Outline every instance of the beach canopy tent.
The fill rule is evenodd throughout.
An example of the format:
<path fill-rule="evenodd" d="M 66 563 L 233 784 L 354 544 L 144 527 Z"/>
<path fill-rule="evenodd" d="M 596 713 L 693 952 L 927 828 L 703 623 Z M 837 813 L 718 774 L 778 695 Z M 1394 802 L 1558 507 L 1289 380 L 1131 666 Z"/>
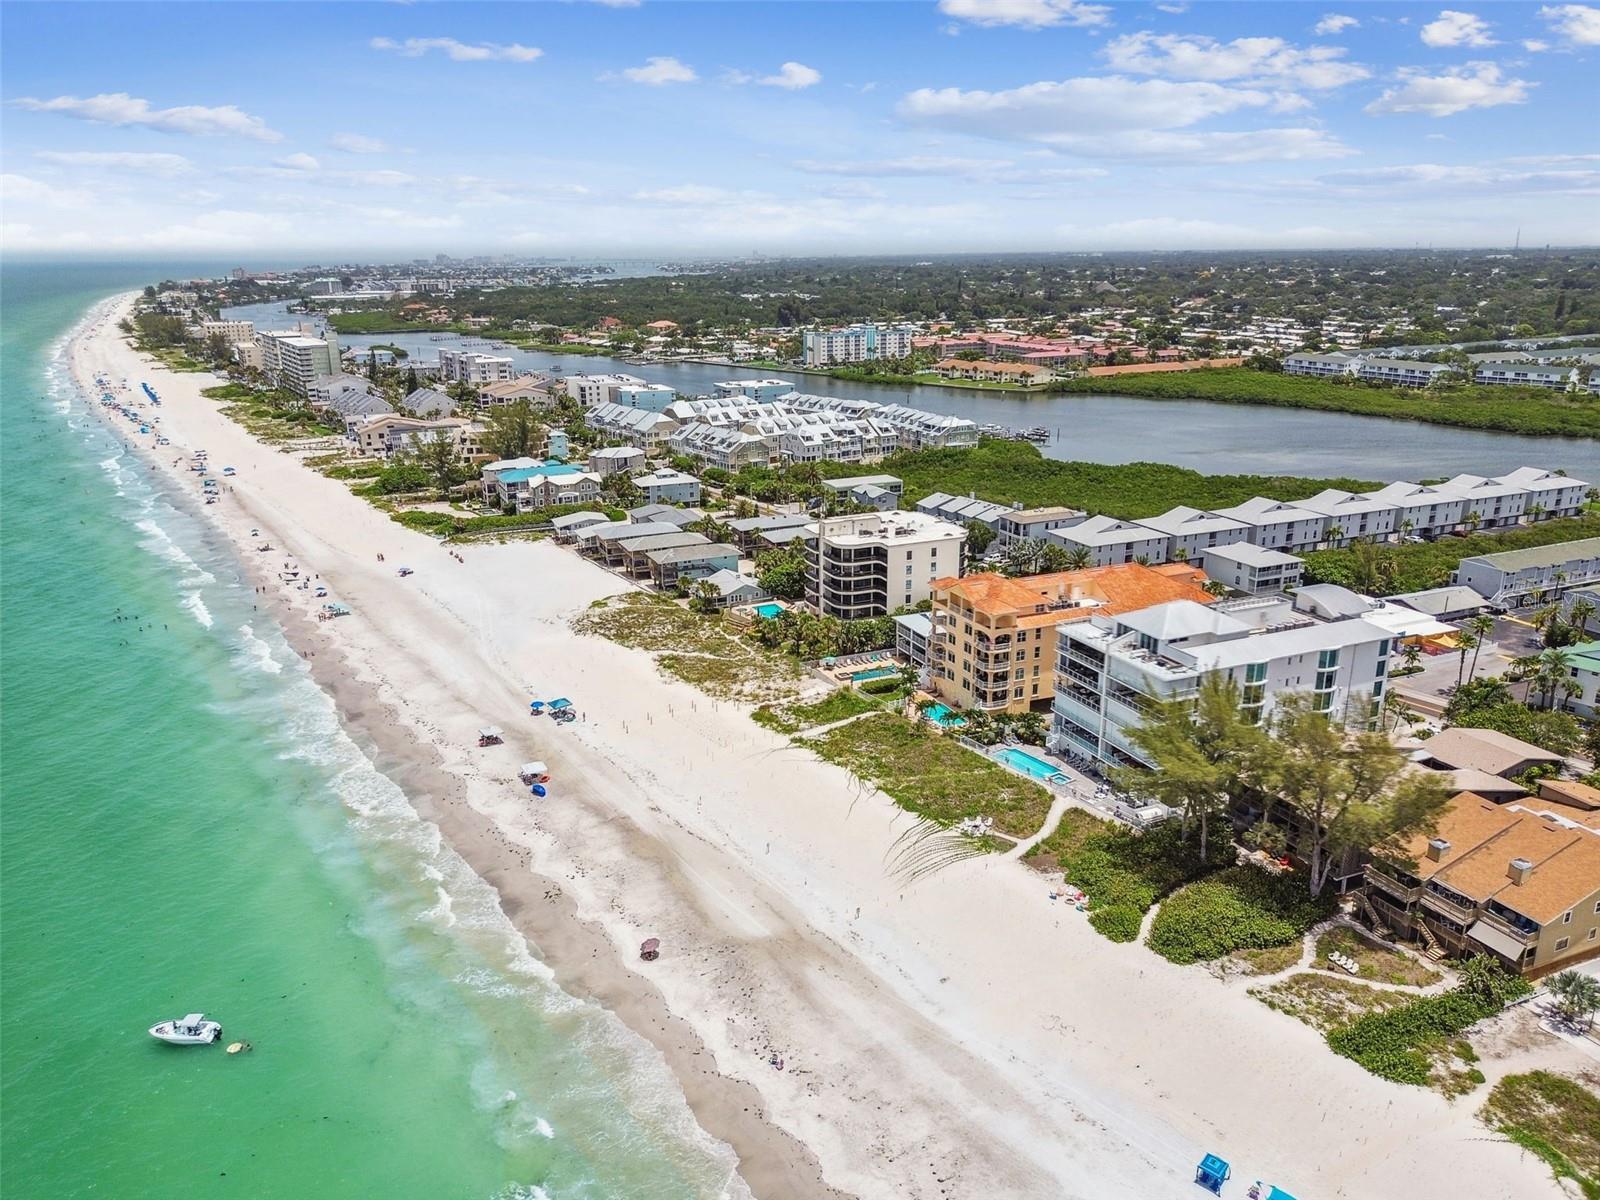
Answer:
<path fill-rule="evenodd" d="M 1222 1185 L 1231 1177 L 1230 1164 L 1213 1154 L 1207 1152 L 1196 1169 L 1195 1182 L 1220 1195 Z"/>
<path fill-rule="evenodd" d="M 1269 1186 L 1269 1190 L 1264 1200 L 1295 1200 L 1295 1198 L 1285 1191 L 1275 1186 Z"/>
<path fill-rule="evenodd" d="M 535 713 L 537 713 L 543 710 L 545 706 L 544 702 L 538 700 L 530 702 L 530 710 Z"/>
<path fill-rule="evenodd" d="M 481 739 L 498 739 L 502 737 L 502 731 L 499 727 L 493 726 L 479 728 L 478 734 Z"/>
<path fill-rule="evenodd" d="M 532 761 L 521 765 L 520 774 L 524 779 L 533 780 L 549 774 L 547 765 L 541 761 Z"/>
<path fill-rule="evenodd" d="M 570 708 L 572 703 L 568 698 L 559 698 L 549 702 L 549 708 L 553 710 L 558 710 Z"/>

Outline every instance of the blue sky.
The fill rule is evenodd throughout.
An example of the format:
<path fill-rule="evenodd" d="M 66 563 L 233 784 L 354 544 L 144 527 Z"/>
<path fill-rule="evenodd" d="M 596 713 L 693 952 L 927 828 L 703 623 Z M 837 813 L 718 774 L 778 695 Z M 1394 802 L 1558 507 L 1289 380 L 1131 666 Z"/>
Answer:
<path fill-rule="evenodd" d="M 553 2 L 521 4 L 4 4 L 0 243 L 8 253 L 312 255 L 322 259 L 477 252 L 544 254 L 888 253 L 999 250 L 1474 245 L 1600 242 L 1600 6 L 1575 4 L 1076 3 L 1072 0 L 908 0 L 868 3 Z"/>

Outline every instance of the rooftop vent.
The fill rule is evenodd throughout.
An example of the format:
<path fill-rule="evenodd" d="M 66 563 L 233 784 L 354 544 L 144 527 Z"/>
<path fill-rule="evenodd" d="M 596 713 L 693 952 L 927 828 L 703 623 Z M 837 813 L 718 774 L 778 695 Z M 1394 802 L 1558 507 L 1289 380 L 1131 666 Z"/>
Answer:
<path fill-rule="evenodd" d="M 1427 857 L 1434 862 L 1443 861 L 1450 849 L 1451 844 L 1448 840 L 1441 838 L 1434 838 L 1429 840 L 1427 850 Z"/>
<path fill-rule="evenodd" d="M 1529 859 L 1519 857 L 1511 860 L 1508 867 L 1507 877 L 1515 884 L 1520 885 L 1526 883 L 1530 876 L 1533 868 L 1533 863 Z"/>

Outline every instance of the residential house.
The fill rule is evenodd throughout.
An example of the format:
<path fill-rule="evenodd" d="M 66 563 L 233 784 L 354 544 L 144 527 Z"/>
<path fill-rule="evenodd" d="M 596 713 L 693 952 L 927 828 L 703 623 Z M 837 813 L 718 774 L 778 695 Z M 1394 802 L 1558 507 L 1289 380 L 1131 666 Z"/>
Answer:
<path fill-rule="evenodd" d="M 1494 730 L 1454 726 L 1427 739 L 1413 757 L 1421 764 L 1436 769 L 1475 769 L 1507 779 L 1517 778 L 1534 767 L 1563 765 L 1560 755 Z"/>
<path fill-rule="evenodd" d="M 768 598 L 770 593 L 763 589 L 757 580 L 734 570 L 721 569 L 697 581 L 694 586 L 694 593 L 710 595 L 711 602 L 717 609 L 727 609 L 755 603 Z M 709 592 L 701 592 L 709 586 Z"/>
<path fill-rule="evenodd" d="M 1235 542 L 1209 548 L 1201 552 L 1198 561 L 1207 577 L 1232 589 L 1252 595 L 1285 591 L 1298 586 L 1303 576 L 1304 559 L 1280 551 L 1268 549 L 1246 542 Z"/>
<path fill-rule="evenodd" d="M 1376 851 L 1364 874 L 1364 896 L 1382 923 L 1401 935 L 1467 958 L 1487 953 L 1515 972 L 1537 977 L 1600 954 L 1600 832 L 1551 811 L 1538 799 L 1499 805 L 1469 792 L 1457 795 L 1438 820 L 1434 833 L 1417 835 L 1396 851 Z"/>
<path fill-rule="evenodd" d="M 523 377 L 507 379 L 481 384 L 477 390 L 477 404 L 480 409 L 501 407 L 524 401 L 536 409 L 548 408 L 555 400 L 550 390 L 550 381 L 537 377 Z"/>
<path fill-rule="evenodd" d="M 800 514 L 763 517 L 738 518 L 726 523 L 734 532 L 734 540 L 745 553 L 753 552 L 758 546 L 761 536 L 765 533 L 786 530 L 803 530 L 817 520 L 812 514 Z"/>
<path fill-rule="evenodd" d="M 664 522 L 680 528 L 702 519 L 706 514 L 699 509 L 652 502 L 627 510 L 628 517 L 635 521 Z"/>
<path fill-rule="evenodd" d="M 549 507 L 596 502 L 600 497 L 602 481 L 599 476 L 565 464 L 547 463 L 538 466 L 500 471 L 494 488 L 502 508 L 511 512 L 527 512 Z"/>
<path fill-rule="evenodd" d="M 931 641 L 928 648 L 928 689 L 952 707 L 1021 712 L 1053 700 L 1059 628 L 1095 615 L 1128 611 L 1182 598 L 1209 605 L 1213 599 L 1200 585 L 1197 569 L 1178 577 L 1135 563 L 1015 578 L 989 573 L 937 579 L 931 585 Z"/>
<path fill-rule="evenodd" d="M 1559 598 L 1569 589 L 1600 582 L 1600 538 L 1587 538 L 1574 541 L 1475 556 L 1461 560 L 1452 576 L 1452 582 L 1470 587 L 1488 600 L 1495 608 L 1508 609 Z"/>
<path fill-rule="evenodd" d="M 413 416 L 424 418 L 433 418 L 451 415 L 455 408 L 455 401 L 448 395 L 435 389 L 420 387 L 408 393 L 401 403 L 401 407 Z"/>
<path fill-rule="evenodd" d="M 424 419 L 393 414 L 347 419 L 347 434 L 355 443 L 356 449 L 365 456 L 386 457 L 398 451 L 410 451 L 415 441 L 425 441 L 440 437 L 451 439 L 463 454 L 468 455 L 476 451 L 475 431 L 471 422 L 461 418 Z"/>
<path fill-rule="evenodd" d="M 648 553 L 651 577 L 656 587 L 663 590 L 674 588 L 681 582 L 691 582 L 723 570 L 736 571 L 740 562 L 736 547 L 723 543 L 712 543 L 705 545 L 690 545 L 661 549 Z"/>
<path fill-rule="evenodd" d="M 701 482 L 694 476 L 672 468 L 662 467 L 648 474 L 634 476 L 633 481 L 648 502 L 655 504 L 697 504 L 701 496 Z"/>
<path fill-rule="evenodd" d="M 904 484 L 900 478 L 886 474 L 871 474 L 822 480 L 823 485 L 837 494 L 849 496 L 859 491 L 866 495 L 866 489 L 875 489 L 871 494 L 884 493 L 892 497 L 892 502 L 884 506 L 889 509 L 896 508 L 904 490 Z"/>
<path fill-rule="evenodd" d="M 706 546 L 711 544 L 711 539 L 702 534 L 681 529 L 668 533 L 660 533 L 625 539 L 617 542 L 617 548 L 620 553 L 622 570 L 630 576 L 648 578 L 651 573 L 651 562 L 648 556 L 655 551 L 687 546 Z"/>
<path fill-rule="evenodd" d="M 913 606 L 930 596 L 930 580 L 959 573 L 967 533 L 965 528 L 919 512 L 889 512 L 823 518 L 806 530 L 807 599 L 821 614 L 849 619 L 887 615 L 894 610 Z"/>
<path fill-rule="evenodd" d="M 1392 595 L 1391 600 L 1443 621 L 1459 622 L 1485 612 L 1489 606 L 1488 601 L 1471 588 L 1457 585 Z"/>
<path fill-rule="evenodd" d="M 1577 368 L 1520 361 L 1499 360 L 1475 363 L 1473 370 L 1473 382 L 1482 385 L 1516 385 L 1561 390 L 1566 390 L 1578 381 Z"/>
<path fill-rule="evenodd" d="M 976 521 L 997 532 L 1000 519 L 1011 511 L 1006 506 L 970 497 L 958 497 L 939 492 L 935 492 L 916 502 L 915 511 L 964 526 Z"/>
<path fill-rule="evenodd" d="M 629 446 L 599 448 L 590 452 L 587 461 L 588 469 L 603 479 L 622 473 L 629 473 L 644 466 L 646 457 L 645 452 L 637 447 Z"/>
<path fill-rule="evenodd" d="M 334 399 L 356 396 L 372 399 L 383 399 L 381 392 L 365 377 L 341 372 L 337 374 L 319 376 L 309 382 L 306 391 L 307 402 L 313 409 L 326 409 L 332 407 Z"/>
<path fill-rule="evenodd" d="M 557 542 L 570 544 L 576 541 L 578 533 L 585 528 L 610 522 L 605 512 L 589 511 L 562 514 L 551 519 L 550 523 Z"/>

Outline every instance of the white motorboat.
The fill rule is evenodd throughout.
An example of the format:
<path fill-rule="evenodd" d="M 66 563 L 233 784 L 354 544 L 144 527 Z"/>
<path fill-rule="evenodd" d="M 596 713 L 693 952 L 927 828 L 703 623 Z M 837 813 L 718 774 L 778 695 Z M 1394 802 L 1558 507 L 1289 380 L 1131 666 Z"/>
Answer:
<path fill-rule="evenodd" d="M 219 1022 L 206 1019 L 202 1013 L 191 1013 L 180 1019 L 162 1022 L 150 1028 L 150 1035 L 169 1044 L 182 1045 L 200 1045 L 213 1043 L 221 1037 L 222 1027 Z"/>

